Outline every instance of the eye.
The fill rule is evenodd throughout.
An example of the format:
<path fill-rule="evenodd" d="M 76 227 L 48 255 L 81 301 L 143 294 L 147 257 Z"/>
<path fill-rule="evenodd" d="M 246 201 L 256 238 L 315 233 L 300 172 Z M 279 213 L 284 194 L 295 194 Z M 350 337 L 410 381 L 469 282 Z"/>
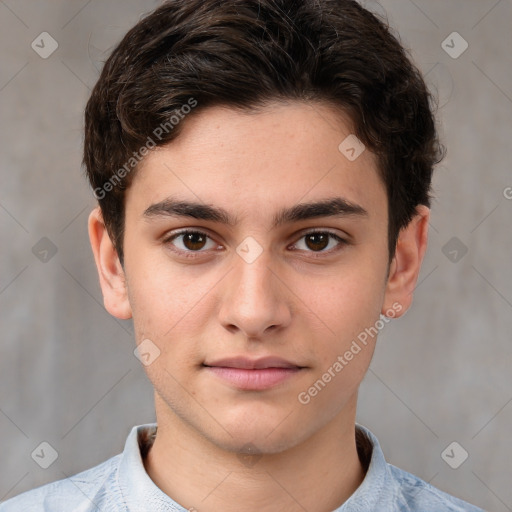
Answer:
<path fill-rule="evenodd" d="M 310 231 L 302 236 L 299 241 L 292 246 L 292 248 L 317 253 L 331 252 L 344 245 L 348 245 L 348 242 L 336 234 L 328 231 Z"/>
<path fill-rule="evenodd" d="M 170 243 L 181 252 L 204 252 L 204 250 L 214 249 L 218 246 L 206 233 L 199 231 L 192 231 L 188 230 L 173 234 L 164 240 L 164 243 Z"/>
<path fill-rule="evenodd" d="M 219 246 L 209 235 L 201 231 L 191 230 L 184 230 L 184 231 L 173 233 L 164 240 L 164 244 L 171 244 L 176 252 L 181 253 L 187 256 L 193 257 L 195 253 L 199 253 L 218 248 Z M 336 234 L 328 231 L 310 231 L 302 236 L 296 243 L 291 246 L 292 250 L 299 250 L 314 253 L 329 253 L 334 252 L 342 246 L 348 245 L 348 241 L 342 238 Z"/>

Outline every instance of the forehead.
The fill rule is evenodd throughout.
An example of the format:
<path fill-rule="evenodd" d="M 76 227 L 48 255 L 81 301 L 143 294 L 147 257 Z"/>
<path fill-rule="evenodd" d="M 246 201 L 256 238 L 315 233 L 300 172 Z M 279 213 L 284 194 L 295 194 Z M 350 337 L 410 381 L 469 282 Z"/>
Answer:
<path fill-rule="evenodd" d="M 181 134 L 170 143 L 151 152 L 142 163 L 127 193 L 127 211 L 130 204 L 141 211 L 171 195 L 198 202 L 212 203 L 240 210 L 259 209 L 261 215 L 269 209 L 336 196 L 342 196 L 352 203 L 361 204 L 367 209 L 385 207 L 386 192 L 378 173 L 375 155 L 361 145 L 355 137 L 350 119 L 347 115 L 325 104 L 297 102 L 271 104 L 261 111 L 248 112 L 220 106 L 207 108 L 185 119 Z"/>

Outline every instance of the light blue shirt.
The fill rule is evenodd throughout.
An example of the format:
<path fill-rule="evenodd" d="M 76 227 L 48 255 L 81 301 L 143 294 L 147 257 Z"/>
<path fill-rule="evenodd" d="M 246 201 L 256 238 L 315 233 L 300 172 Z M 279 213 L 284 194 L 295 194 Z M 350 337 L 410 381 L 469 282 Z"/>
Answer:
<path fill-rule="evenodd" d="M 156 486 L 145 471 L 141 454 L 141 433 L 151 434 L 155 431 L 156 423 L 133 427 L 126 441 L 124 451 L 97 466 L 69 478 L 54 482 L 29 491 L 0 504 L 0 512 L 165 512 L 170 511 L 185 512 L 189 509 L 178 504 Z M 387 463 L 376 437 L 364 427 L 357 425 L 369 438 L 373 446 L 370 463 L 363 482 L 346 502 L 332 512 L 484 512 L 478 508 L 443 492 L 415 476 Z"/>

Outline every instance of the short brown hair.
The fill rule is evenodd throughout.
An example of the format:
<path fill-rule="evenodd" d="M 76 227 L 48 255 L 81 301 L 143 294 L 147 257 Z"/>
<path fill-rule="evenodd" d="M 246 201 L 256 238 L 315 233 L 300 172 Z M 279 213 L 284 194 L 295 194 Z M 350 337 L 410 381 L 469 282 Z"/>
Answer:
<path fill-rule="evenodd" d="M 188 117 L 210 106 L 223 105 L 250 111 L 276 100 L 325 101 L 349 114 L 357 137 L 377 155 L 380 175 L 387 188 L 389 212 L 388 230 L 389 260 L 393 257 L 399 230 L 410 222 L 418 204 L 430 205 L 430 190 L 433 167 L 444 155 L 437 137 L 431 97 L 419 72 L 386 24 L 353 0 L 173 0 L 167 2 L 139 21 L 125 36 L 108 58 L 85 109 L 84 162 L 88 178 L 99 202 L 107 230 L 123 263 L 124 193 L 133 178 L 143 148 L 165 145 L 178 136 Z M 167 126 L 158 138 L 152 135 L 159 126 Z M 195 103 L 184 117 L 183 107 Z M 182 122 L 170 123 L 171 115 Z"/>

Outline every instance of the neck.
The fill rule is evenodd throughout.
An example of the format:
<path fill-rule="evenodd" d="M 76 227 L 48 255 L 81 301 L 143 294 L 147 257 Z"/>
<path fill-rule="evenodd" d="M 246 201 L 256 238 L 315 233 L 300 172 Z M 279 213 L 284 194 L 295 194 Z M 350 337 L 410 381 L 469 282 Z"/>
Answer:
<path fill-rule="evenodd" d="M 226 451 L 203 437 L 170 411 L 156 396 L 158 427 L 156 438 L 144 462 L 147 473 L 157 486 L 175 501 L 188 509 L 203 512 L 212 512 L 220 510 L 227 512 L 251 512 L 256 510 L 264 512 L 284 511 L 289 512 L 312 510 L 323 512 L 330 512 L 345 502 L 362 482 L 365 472 L 360 462 L 356 447 L 355 428 L 355 396 L 347 414 L 346 410 L 306 440 L 282 452 L 262 455 L 238 454 Z"/>

